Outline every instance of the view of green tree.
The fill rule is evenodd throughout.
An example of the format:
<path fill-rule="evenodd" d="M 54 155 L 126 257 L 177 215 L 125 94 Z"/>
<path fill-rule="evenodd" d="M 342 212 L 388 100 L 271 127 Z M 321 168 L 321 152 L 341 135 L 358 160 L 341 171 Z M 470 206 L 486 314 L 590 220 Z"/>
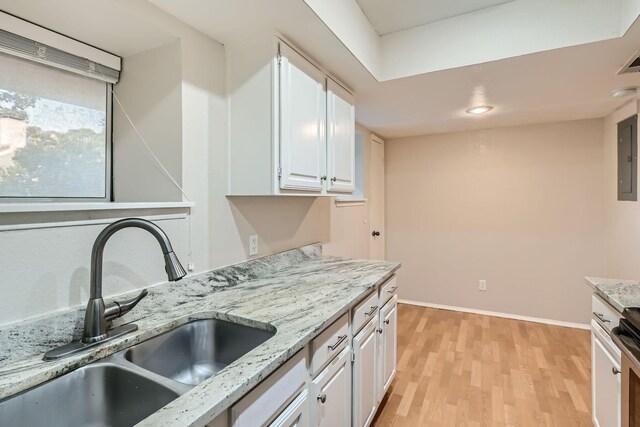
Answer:
<path fill-rule="evenodd" d="M 104 135 L 88 129 L 75 129 L 64 133 L 52 132 L 43 132 L 39 127 L 27 127 L 27 145 L 17 150 L 14 156 L 14 165 L 0 170 L 0 195 L 14 195 L 22 197 L 47 195 L 51 197 L 59 196 L 58 192 L 61 188 L 77 197 L 91 197 L 104 192 L 105 150 Z M 82 176 L 78 175 L 77 171 L 83 171 Z"/>
<path fill-rule="evenodd" d="M 26 130 L 26 146 L 16 149 L 12 159 L 12 165 L 0 169 L 0 195 L 7 197 L 94 197 L 104 194 L 106 149 L 104 132 L 97 132 L 91 129 L 72 129 L 62 132 L 44 130 L 37 126 L 29 126 Z M 38 99 L 0 90 L 0 117 L 8 117 L 20 120 L 28 120 L 27 109 L 36 105 Z"/>
<path fill-rule="evenodd" d="M 36 103 L 37 99 L 31 96 L 19 94 L 14 92 L 0 90 L 0 117 L 9 117 L 21 120 L 27 120 L 27 114 L 25 110 L 30 107 L 34 107 Z"/>

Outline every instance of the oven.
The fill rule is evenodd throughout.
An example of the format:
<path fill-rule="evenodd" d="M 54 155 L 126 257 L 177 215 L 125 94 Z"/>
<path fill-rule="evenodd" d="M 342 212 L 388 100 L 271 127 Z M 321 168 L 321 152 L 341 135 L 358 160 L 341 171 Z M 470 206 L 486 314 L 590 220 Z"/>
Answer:
<path fill-rule="evenodd" d="M 621 415 L 622 427 L 640 427 L 640 347 L 633 338 L 627 334 L 624 328 L 616 327 L 611 331 L 611 336 L 615 344 L 620 348 L 621 352 Z"/>

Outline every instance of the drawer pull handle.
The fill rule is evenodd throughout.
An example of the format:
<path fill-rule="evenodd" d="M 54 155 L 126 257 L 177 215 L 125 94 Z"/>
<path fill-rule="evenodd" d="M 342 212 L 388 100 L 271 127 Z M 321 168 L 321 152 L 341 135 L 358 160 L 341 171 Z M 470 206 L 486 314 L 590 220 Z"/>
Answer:
<path fill-rule="evenodd" d="M 326 394 L 322 394 L 317 396 L 317 400 L 318 400 L 322 403 L 324 404 L 326 402 L 326 398 L 327 398 Z"/>
<path fill-rule="evenodd" d="M 372 306 L 370 311 L 364 314 L 367 316 L 367 317 L 372 315 L 377 311 L 378 307 L 377 305 L 373 306 Z"/>
<path fill-rule="evenodd" d="M 612 366 L 612 371 L 613 375 L 617 375 L 621 373 L 621 371 L 614 366 L 613 368 Z"/>
<path fill-rule="evenodd" d="M 346 334 L 344 335 L 338 336 L 338 340 L 335 344 L 331 345 L 328 345 L 328 346 L 331 350 L 335 350 L 339 345 L 347 339 L 347 335 Z M 323 402 L 324 404 L 324 401 Z"/>
<path fill-rule="evenodd" d="M 603 314 L 595 312 L 592 313 L 602 322 L 605 323 L 610 323 L 610 320 L 605 319 Z"/>
<path fill-rule="evenodd" d="M 395 286 L 393 287 L 386 292 L 390 293 L 394 293 L 398 288 L 398 286 Z"/>
<path fill-rule="evenodd" d="M 390 322 L 390 321 L 391 320 L 387 319 L 383 321 L 385 322 L 384 323 L 388 325 Z"/>

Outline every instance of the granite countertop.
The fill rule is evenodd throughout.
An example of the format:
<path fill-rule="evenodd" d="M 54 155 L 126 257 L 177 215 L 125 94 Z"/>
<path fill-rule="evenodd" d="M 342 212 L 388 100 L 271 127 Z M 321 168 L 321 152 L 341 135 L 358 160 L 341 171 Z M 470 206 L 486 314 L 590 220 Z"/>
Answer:
<path fill-rule="evenodd" d="M 608 278 L 590 277 L 585 277 L 586 283 L 594 289 L 594 293 L 603 299 L 621 313 L 626 307 L 640 307 L 640 281 L 624 280 Z"/>
<path fill-rule="evenodd" d="M 44 362 L 41 357 L 46 350 L 80 337 L 84 310 L 77 308 L 0 328 L 0 400 L 56 377 L 195 319 L 210 318 L 226 319 L 258 327 L 272 327 L 277 331 L 274 336 L 221 371 L 139 423 L 138 426 L 203 426 L 211 421 L 307 344 L 315 336 L 366 296 L 368 292 L 391 277 L 401 265 L 391 262 L 323 257 L 321 245 L 317 244 L 188 277 L 179 282 L 158 285 L 149 289 L 149 295 L 131 312 L 114 322 L 114 326 L 134 322 L 139 326 L 138 330 L 81 354 L 55 361 Z"/>

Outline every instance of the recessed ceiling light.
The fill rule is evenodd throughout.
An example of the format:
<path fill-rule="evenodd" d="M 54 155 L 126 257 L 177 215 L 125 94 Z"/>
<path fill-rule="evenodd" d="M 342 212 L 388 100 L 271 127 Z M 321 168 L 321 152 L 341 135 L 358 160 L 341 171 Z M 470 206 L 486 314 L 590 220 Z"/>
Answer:
<path fill-rule="evenodd" d="M 484 106 L 478 106 L 467 109 L 466 112 L 470 114 L 478 115 L 483 114 L 492 110 L 493 108 L 492 106 L 486 105 Z"/>
<path fill-rule="evenodd" d="M 623 88 L 617 89 L 612 91 L 612 96 L 615 98 L 621 98 L 630 96 L 634 96 L 637 92 L 637 89 L 634 87 L 626 87 L 628 88 Z"/>

